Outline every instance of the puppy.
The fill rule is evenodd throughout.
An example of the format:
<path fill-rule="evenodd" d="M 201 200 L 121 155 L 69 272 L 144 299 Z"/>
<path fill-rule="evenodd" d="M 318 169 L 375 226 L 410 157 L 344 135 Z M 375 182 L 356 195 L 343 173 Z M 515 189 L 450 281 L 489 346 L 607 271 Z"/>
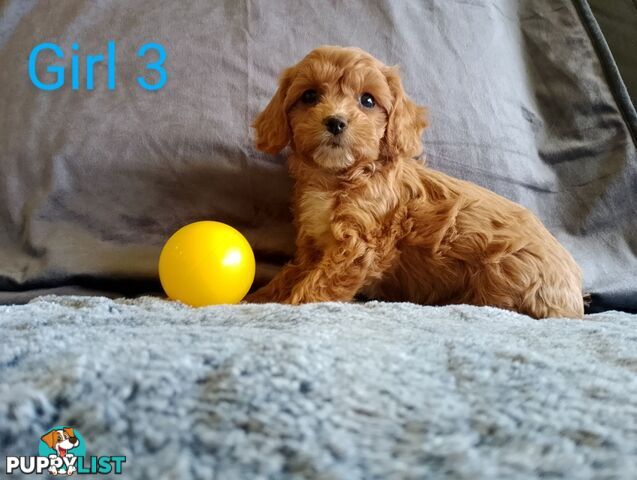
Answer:
<path fill-rule="evenodd" d="M 583 301 L 580 270 L 571 256 L 529 210 L 486 189 L 430 169 L 414 158 L 422 154 L 421 134 L 426 125 L 423 108 L 414 104 L 405 94 L 396 68 L 387 66 L 360 49 L 323 46 L 312 51 L 296 65 L 283 71 L 275 96 L 254 121 L 257 149 L 274 155 L 289 145 L 288 169 L 295 182 L 293 208 L 297 236 L 295 257 L 270 283 L 245 299 L 249 302 L 280 302 L 294 304 L 325 301 L 351 301 L 357 293 L 375 299 L 435 305 L 458 304 L 488 305 L 513 310 L 536 318 L 555 317 L 583 317 Z"/>

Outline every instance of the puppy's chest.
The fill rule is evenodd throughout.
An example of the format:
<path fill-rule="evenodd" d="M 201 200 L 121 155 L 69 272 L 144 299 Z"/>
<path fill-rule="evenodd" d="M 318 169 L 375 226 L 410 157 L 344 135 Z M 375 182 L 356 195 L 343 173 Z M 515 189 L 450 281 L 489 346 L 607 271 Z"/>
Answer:
<path fill-rule="evenodd" d="M 330 227 L 335 206 L 335 199 L 333 193 L 318 189 L 314 189 L 310 188 L 303 191 L 299 197 L 299 201 L 296 207 L 296 214 L 299 228 L 303 234 L 313 239 L 319 247 L 324 247 L 334 240 Z"/>

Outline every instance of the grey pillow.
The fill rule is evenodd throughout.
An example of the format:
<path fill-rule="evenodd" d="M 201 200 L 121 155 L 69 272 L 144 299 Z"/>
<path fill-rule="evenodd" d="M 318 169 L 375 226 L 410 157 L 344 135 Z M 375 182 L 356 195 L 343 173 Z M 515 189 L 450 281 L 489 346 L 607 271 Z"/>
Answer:
<path fill-rule="evenodd" d="M 596 294 L 602 305 L 637 309 L 636 151 L 634 138 L 605 76 L 598 55 L 574 4 L 570 0 L 478 1 L 381 1 L 351 0 L 344 3 L 246 0 L 174 2 L 170 1 L 102 2 L 71 0 L 63 2 L 13 0 L 4 3 L 0 25 L 0 288 L 4 302 L 28 299 L 28 290 L 71 287 L 130 292 L 157 288 L 156 262 L 162 243 L 178 226 L 200 219 L 215 219 L 232 224 L 249 238 L 259 259 L 258 282 L 266 281 L 294 250 L 289 208 L 290 185 L 283 157 L 271 157 L 254 151 L 249 123 L 274 93 L 278 72 L 320 44 L 357 45 L 389 64 L 400 64 L 409 95 L 429 108 L 431 125 L 424 137 L 429 165 L 492 189 L 536 212 L 583 266 L 586 289 Z M 42 76 L 49 63 L 67 64 L 75 41 L 81 56 L 106 52 L 108 39 L 116 41 L 116 89 L 108 90 L 106 65 L 96 65 L 94 90 L 73 90 L 68 72 L 64 88 L 42 92 L 29 81 L 28 58 L 33 47 L 45 41 L 59 45 L 67 58 L 62 61 L 43 54 L 36 70 Z M 167 84 L 158 91 L 144 91 L 135 80 L 151 57 L 137 58 L 137 49 L 149 41 L 165 47 Z"/>

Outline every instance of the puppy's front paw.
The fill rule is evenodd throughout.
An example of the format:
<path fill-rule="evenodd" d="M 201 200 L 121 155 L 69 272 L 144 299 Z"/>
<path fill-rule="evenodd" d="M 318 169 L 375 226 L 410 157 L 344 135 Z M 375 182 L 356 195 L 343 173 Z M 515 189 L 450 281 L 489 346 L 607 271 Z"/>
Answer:
<path fill-rule="evenodd" d="M 312 294 L 308 292 L 300 291 L 293 291 L 291 295 L 282 302 L 292 305 L 298 305 L 308 303 L 316 303 L 325 301 L 329 301 L 329 299 L 324 298 L 316 294 Z"/>
<path fill-rule="evenodd" d="M 260 304 L 269 303 L 277 301 L 271 297 L 267 292 L 263 292 L 260 290 L 248 295 L 243 299 L 241 303 L 247 303 Z"/>

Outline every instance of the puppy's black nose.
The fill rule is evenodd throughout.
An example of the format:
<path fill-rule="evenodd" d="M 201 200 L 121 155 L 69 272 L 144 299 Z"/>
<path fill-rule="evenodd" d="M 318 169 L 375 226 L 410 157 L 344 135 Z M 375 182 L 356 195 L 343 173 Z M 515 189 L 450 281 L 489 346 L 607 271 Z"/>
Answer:
<path fill-rule="evenodd" d="M 346 129 L 347 125 L 346 121 L 342 118 L 337 116 L 328 116 L 324 122 L 327 130 L 334 135 L 337 135 L 341 133 Z"/>

